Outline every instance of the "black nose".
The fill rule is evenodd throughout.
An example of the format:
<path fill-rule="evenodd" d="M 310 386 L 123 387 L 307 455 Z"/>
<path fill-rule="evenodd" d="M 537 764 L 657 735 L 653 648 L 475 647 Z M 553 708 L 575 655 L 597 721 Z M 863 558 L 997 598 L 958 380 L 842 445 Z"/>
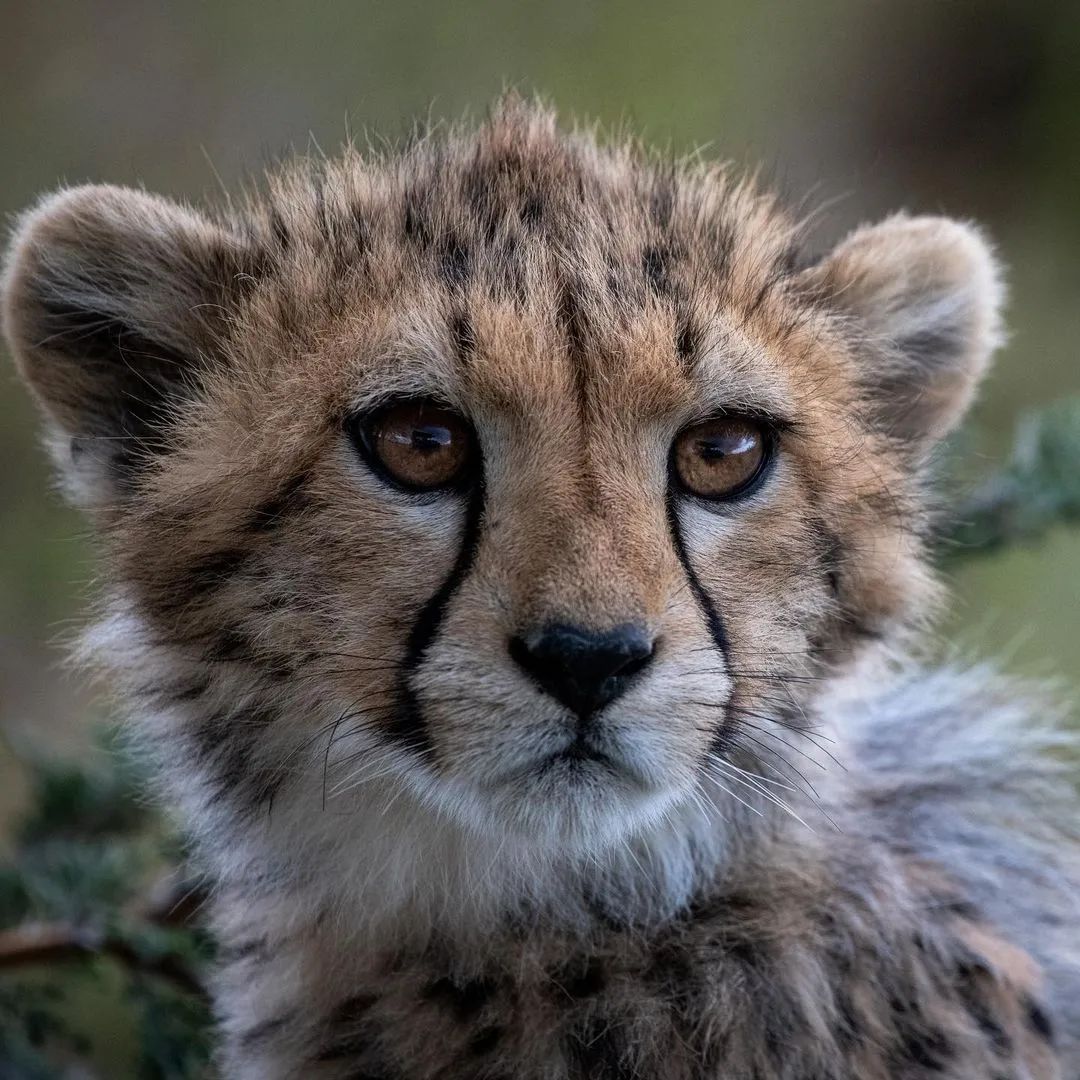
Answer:
<path fill-rule="evenodd" d="M 566 625 L 550 625 L 537 632 L 511 638 L 508 648 L 512 657 L 540 687 L 582 718 L 595 713 L 623 693 L 633 677 L 648 663 L 654 652 L 654 639 L 647 629 L 635 624 L 624 624 L 602 633 Z"/>

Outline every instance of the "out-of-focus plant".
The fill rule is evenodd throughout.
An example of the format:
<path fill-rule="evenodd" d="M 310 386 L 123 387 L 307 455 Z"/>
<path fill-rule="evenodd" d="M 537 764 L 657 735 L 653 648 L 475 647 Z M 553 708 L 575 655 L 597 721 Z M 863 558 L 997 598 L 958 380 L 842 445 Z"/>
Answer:
<path fill-rule="evenodd" d="M 39 1080 L 72 1077 L 111 1077 L 119 1059 L 126 1059 L 126 1074 L 154 1080 L 187 1080 L 208 1075 L 209 1015 L 203 980 L 212 945 L 191 918 L 199 892 L 179 875 L 180 845 L 142 799 L 140 778 L 130 756 L 114 746 L 91 765 L 26 760 L 31 782 L 29 809 L 15 831 L 10 855 L 0 865 L 0 1077 Z"/>
<path fill-rule="evenodd" d="M 101 1066 L 117 1029 L 125 1033 L 126 1074 L 149 1080 L 189 1080 L 210 1076 L 210 1015 L 203 985 L 213 946 L 198 926 L 199 888 L 184 880 L 181 844 L 142 798 L 139 771 L 129 756 L 113 746 L 99 767 L 27 761 L 33 787 L 29 810 L 16 831 L 11 855 L 0 865 L 0 1079 L 43 1080 L 115 1076 Z M 1080 400 L 1060 403 L 1022 418 L 1009 459 L 998 472 L 974 485 L 969 496 L 957 502 L 943 529 L 940 550 L 943 560 L 954 561 L 1036 538 L 1059 522 L 1080 520 Z M 95 1005 L 101 1005 L 99 1030 L 86 1030 Z"/>
<path fill-rule="evenodd" d="M 1018 423 L 1010 456 L 1003 467 L 975 487 L 947 517 L 941 552 L 942 559 L 953 560 L 993 552 L 1012 544 L 1036 540 L 1057 524 L 1080 521 L 1080 399 L 1068 399 L 1024 415 Z"/>

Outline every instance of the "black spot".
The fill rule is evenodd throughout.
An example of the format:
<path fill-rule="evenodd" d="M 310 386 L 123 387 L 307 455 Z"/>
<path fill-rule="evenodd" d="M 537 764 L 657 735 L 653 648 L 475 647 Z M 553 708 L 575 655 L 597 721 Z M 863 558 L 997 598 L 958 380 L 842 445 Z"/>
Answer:
<path fill-rule="evenodd" d="M 478 1014 L 498 990 L 497 983 L 487 979 L 476 979 L 458 983 L 448 977 L 442 977 L 425 988 L 422 995 L 425 1000 L 438 1003 L 450 1009 L 459 1021 L 465 1021 Z"/>
<path fill-rule="evenodd" d="M 846 557 L 845 545 L 835 533 L 819 522 L 815 528 L 821 548 L 820 558 L 825 580 L 829 591 L 834 600 L 840 600 L 842 592 L 841 569 Z"/>
<path fill-rule="evenodd" d="M 699 329 L 692 318 L 684 315 L 679 321 L 676 331 L 676 352 L 678 356 L 684 363 L 688 363 L 696 358 L 700 348 L 701 335 Z"/>
<path fill-rule="evenodd" d="M 566 1045 L 567 1056 L 575 1069 L 569 1074 L 576 1080 L 627 1080 L 646 1074 L 639 1071 L 630 1056 L 630 1048 L 625 1037 L 620 1036 L 620 1025 L 615 1017 L 598 1016 L 591 1017 L 571 1030 L 567 1036 Z"/>
<path fill-rule="evenodd" d="M 301 473 L 287 481 L 276 494 L 255 508 L 252 513 L 247 525 L 248 531 L 259 532 L 271 531 L 279 525 L 282 519 L 302 509 L 308 503 L 304 493 L 304 488 L 308 480 L 308 473 Z"/>
<path fill-rule="evenodd" d="M 943 1033 L 930 1030 L 920 1030 L 910 1029 L 902 1034 L 902 1054 L 904 1058 L 926 1069 L 939 1072 L 944 1070 L 947 1062 L 953 1054 L 953 1049 L 948 1039 Z"/>
<path fill-rule="evenodd" d="M 668 171 L 656 177 L 650 195 L 649 208 L 652 221 L 661 229 L 667 229 L 670 225 L 675 203 L 676 185 L 674 171 Z"/>
<path fill-rule="evenodd" d="M 957 898 L 952 896 L 940 898 L 935 904 L 936 909 L 965 920 L 976 921 L 980 918 L 981 914 L 977 906 L 969 900 Z"/>
<path fill-rule="evenodd" d="M 836 1008 L 840 1022 L 835 1029 L 834 1034 L 837 1044 L 842 1050 L 850 1050 L 856 1045 L 861 1026 L 855 1017 L 854 1008 L 850 998 L 846 992 L 842 992 L 837 995 L 836 1002 Z"/>
<path fill-rule="evenodd" d="M 1053 1043 L 1055 1038 L 1053 1026 L 1049 1017 L 1042 1007 L 1035 1001 L 1029 1000 L 1026 1006 L 1026 1016 L 1028 1024 L 1033 1031 L 1048 1043 Z"/>
<path fill-rule="evenodd" d="M 685 947 L 675 942 L 656 949 L 644 976 L 660 996 L 677 1009 L 687 1011 L 692 999 L 700 989 L 699 973 Z"/>
<path fill-rule="evenodd" d="M 603 991 L 607 984 L 607 974 L 602 963 L 596 957 L 585 959 L 583 963 L 571 964 L 563 968 L 552 979 L 557 985 L 558 990 L 573 998 L 585 998 L 593 996 Z"/>
<path fill-rule="evenodd" d="M 476 346 L 476 341 L 474 329 L 471 318 L 468 313 L 462 310 L 458 310 L 451 316 L 450 325 L 450 330 L 458 356 L 462 360 L 466 360 L 474 354 Z"/>
<path fill-rule="evenodd" d="M 370 1046 L 370 1037 L 366 1035 L 357 1035 L 335 1040 L 324 1046 L 316 1055 L 316 1061 L 324 1062 L 356 1057 L 364 1053 Z"/>
<path fill-rule="evenodd" d="M 467 281 L 470 273 L 470 253 L 467 243 L 452 234 L 445 237 L 441 244 L 438 256 L 438 272 L 443 281 L 450 287 L 460 287 Z"/>
<path fill-rule="evenodd" d="M 224 627 L 209 640 L 204 659 L 210 662 L 241 662 L 255 659 L 252 640 L 242 631 L 232 627 Z"/>
<path fill-rule="evenodd" d="M 195 700 L 200 697 L 206 692 L 210 685 L 210 677 L 202 677 L 194 682 L 162 690 L 160 695 L 170 702 L 178 704 Z"/>
<path fill-rule="evenodd" d="M 334 1025 L 353 1024 L 363 1018 L 379 1000 L 377 996 L 368 994 L 353 995 L 346 999 L 335 1008 L 330 1018 L 330 1023 Z"/>
<path fill-rule="evenodd" d="M 432 241 L 432 231 L 428 216 L 427 198 L 421 192 L 413 190 L 406 195 L 403 228 L 405 238 L 417 246 L 423 248 L 429 247 Z"/>
<path fill-rule="evenodd" d="M 291 237 L 287 226 L 279 211 L 275 206 L 270 209 L 270 223 L 271 231 L 278 245 L 282 251 L 288 251 L 291 244 Z"/>
<path fill-rule="evenodd" d="M 673 256 L 670 249 L 656 246 L 649 246 L 644 251 L 642 257 L 642 269 L 646 282 L 655 294 L 659 296 L 667 295 L 671 290 L 670 273 L 670 264 Z"/>
<path fill-rule="evenodd" d="M 731 258 L 735 244 L 736 231 L 734 225 L 729 221 L 720 219 L 709 223 L 706 227 L 705 239 L 714 251 L 713 261 L 718 270 L 726 273 L 729 269 Z"/>
<path fill-rule="evenodd" d="M 189 564 L 180 573 L 174 587 L 175 591 L 180 594 L 177 598 L 184 600 L 201 596 L 216 590 L 225 584 L 239 572 L 250 555 L 250 551 L 241 549 L 225 549 L 202 557 Z"/>
<path fill-rule="evenodd" d="M 519 212 L 520 219 L 525 226 L 531 229 L 535 229 L 539 227 L 544 217 L 545 209 L 544 202 L 541 195 L 534 191 L 525 196 Z"/>
<path fill-rule="evenodd" d="M 468 1051 L 471 1055 L 478 1056 L 486 1055 L 495 1049 L 505 1033 L 503 1028 L 498 1026 L 490 1026 L 481 1029 L 472 1036 L 468 1045 Z"/>

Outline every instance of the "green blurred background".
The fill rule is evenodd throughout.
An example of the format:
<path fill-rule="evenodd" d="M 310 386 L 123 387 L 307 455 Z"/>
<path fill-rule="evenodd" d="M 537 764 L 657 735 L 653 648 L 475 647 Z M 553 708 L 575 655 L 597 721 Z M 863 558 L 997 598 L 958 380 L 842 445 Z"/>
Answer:
<path fill-rule="evenodd" d="M 827 245 L 852 225 L 902 207 L 974 218 L 987 224 L 1010 268 L 1012 338 L 985 390 L 965 441 L 973 473 L 990 472 L 1006 453 L 1015 419 L 1028 409 L 1080 391 L 1080 3 L 1043 0 L 794 0 L 766 3 L 732 0 L 548 0 L 544 4 L 461 0 L 399 0 L 394 4 L 315 0 L 304 5 L 240 0 L 180 4 L 154 0 L 0 0 L 0 211 L 8 217 L 57 184 L 104 179 L 198 199 L 235 185 L 290 148 L 333 148 L 349 131 L 400 134 L 415 116 L 453 117 L 481 111 L 508 84 L 547 95 L 566 113 L 629 126 L 659 144 L 756 165 L 798 205 L 824 205 L 816 240 Z M 83 756 L 95 718 L 102 715 L 77 677 L 62 673 L 60 639 L 77 627 L 95 571 L 83 524 L 52 492 L 29 401 L 6 358 L 0 358 L 0 860 L 13 844 L 12 821 L 28 799 L 28 776 L 13 751 Z M 1026 674 L 1059 675 L 1080 688 L 1080 531 L 1060 528 L 1034 544 L 960 562 L 951 573 L 956 603 L 941 636 Z M 70 1006 L 95 1033 L 101 1075 L 131 1075 L 134 1037 L 123 1010 L 99 1007 L 102 991 L 83 987 Z"/>
<path fill-rule="evenodd" d="M 823 244 L 858 222 L 900 207 L 972 217 L 987 224 L 1010 267 L 1012 340 L 987 386 L 972 426 L 971 453 L 988 469 L 1002 455 L 1018 413 L 1080 389 L 1080 3 L 1039 0 L 1004 2 L 829 0 L 754 3 L 738 0 L 548 0 L 544 3 L 402 0 L 392 4 L 315 0 L 305 5 L 246 0 L 170 4 L 159 0 L 23 2 L 0 3 L 0 210 L 10 215 L 56 184 L 102 178 L 193 198 L 212 197 L 292 147 L 332 149 L 349 131 L 400 134 L 414 116 L 478 113 L 508 84 L 547 95 L 566 113 L 631 126 L 656 143 L 756 164 L 796 202 L 827 205 L 817 227 Z M 94 708 L 78 678 L 61 674 L 59 638 L 77 622 L 94 569 L 82 523 L 52 493 L 29 401 L 4 359 L 0 397 L 0 724 L 0 824 L 23 795 L 10 747 L 32 743 L 64 752 L 82 744 Z M 944 631 L 978 652 L 1003 653 L 1012 669 L 1077 678 L 1080 644 L 1080 535 L 1062 530 L 1033 546 L 965 563 L 954 575 L 955 613 Z"/>

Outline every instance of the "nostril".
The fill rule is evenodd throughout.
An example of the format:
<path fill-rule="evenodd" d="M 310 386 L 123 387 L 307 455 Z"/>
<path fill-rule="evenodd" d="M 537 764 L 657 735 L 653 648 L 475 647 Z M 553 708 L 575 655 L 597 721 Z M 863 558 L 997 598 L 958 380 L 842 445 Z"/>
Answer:
<path fill-rule="evenodd" d="M 625 624 L 600 632 L 563 624 L 552 624 L 528 634 L 512 637 L 508 644 L 509 654 L 540 688 L 582 717 L 591 715 L 623 693 L 631 681 L 651 660 L 655 651 L 655 640 L 647 627 L 637 624 Z"/>

